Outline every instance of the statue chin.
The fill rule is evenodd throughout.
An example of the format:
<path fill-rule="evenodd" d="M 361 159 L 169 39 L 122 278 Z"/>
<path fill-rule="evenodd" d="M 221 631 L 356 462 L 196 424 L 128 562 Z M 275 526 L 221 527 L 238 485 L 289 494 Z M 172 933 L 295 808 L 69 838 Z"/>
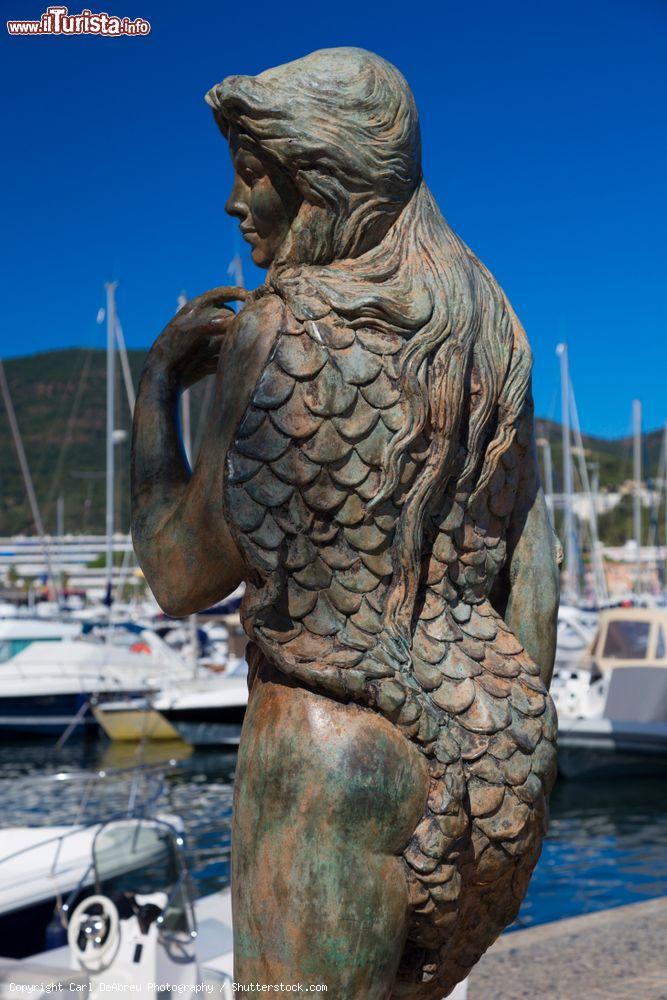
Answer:
<path fill-rule="evenodd" d="M 264 250 L 259 247 L 254 247 L 251 252 L 251 257 L 255 265 L 263 269 L 268 269 L 273 261 L 273 255 L 268 255 Z"/>

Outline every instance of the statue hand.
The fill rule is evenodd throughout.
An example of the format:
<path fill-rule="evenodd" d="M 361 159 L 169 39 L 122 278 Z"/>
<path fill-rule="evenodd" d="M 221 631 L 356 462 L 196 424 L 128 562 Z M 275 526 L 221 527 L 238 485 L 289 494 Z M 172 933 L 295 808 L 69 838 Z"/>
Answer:
<path fill-rule="evenodd" d="M 154 344 L 151 353 L 156 361 L 178 379 L 179 383 L 184 389 L 216 371 L 222 340 L 236 314 L 226 303 L 245 300 L 248 293 L 242 287 L 224 286 L 209 291 L 191 300 L 184 305 L 165 328 Z"/>

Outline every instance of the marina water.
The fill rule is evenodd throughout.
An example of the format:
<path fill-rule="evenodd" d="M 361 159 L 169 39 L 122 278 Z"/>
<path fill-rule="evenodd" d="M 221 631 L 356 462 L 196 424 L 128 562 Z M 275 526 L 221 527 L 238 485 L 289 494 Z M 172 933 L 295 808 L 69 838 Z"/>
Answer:
<path fill-rule="evenodd" d="M 539 863 L 515 927 L 525 927 L 667 894 L 667 806 L 662 778 L 618 781 L 558 782 L 552 796 L 550 828 Z M 215 749 L 190 752 L 182 746 L 151 746 L 142 760 L 157 765 L 160 754 L 166 766 L 166 779 L 160 809 L 181 816 L 185 826 L 191 872 L 198 896 L 210 893 L 227 885 L 230 877 L 230 823 L 236 754 Z M 53 825 L 74 822 L 79 800 L 76 787 L 71 787 L 72 803 L 67 803 L 70 783 L 64 782 L 58 796 L 44 796 L 31 789 L 31 778 L 84 768 L 104 771 L 131 766 L 142 761 L 133 745 L 113 745 L 100 741 L 67 745 L 58 753 L 46 742 L 5 742 L 0 747 L 0 824 L 4 827 L 23 825 Z"/>

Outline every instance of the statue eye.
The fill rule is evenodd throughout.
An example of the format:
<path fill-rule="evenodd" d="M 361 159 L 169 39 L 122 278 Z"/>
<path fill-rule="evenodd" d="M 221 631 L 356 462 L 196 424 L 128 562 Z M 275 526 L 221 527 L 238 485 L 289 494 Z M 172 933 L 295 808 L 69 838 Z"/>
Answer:
<path fill-rule="evenodd" d="M 263 175 L 263 172 L 259 164 L 256 166 L 247 162 L 242 162 L 239 166 L 239 172 L 242 179 L 247 186 L 252 188 Z"/>

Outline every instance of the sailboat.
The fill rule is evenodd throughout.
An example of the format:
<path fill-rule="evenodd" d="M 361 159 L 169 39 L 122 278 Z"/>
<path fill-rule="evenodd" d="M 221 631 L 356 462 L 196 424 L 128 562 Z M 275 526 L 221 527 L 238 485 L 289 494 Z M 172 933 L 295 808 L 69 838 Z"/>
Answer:
<path fill-rule="evenodd" d="M 633 400 L 633 529 L 632 552 L 634 557 L 633 606 L 601 609 L 589 622 L 592 633 L 579 657 L 563 662 L 562 656 L 555 671 L 551 691 L 559 716 L 559 768 L 566 777 L 589 777 L 594 775 L 663 773 L 667 764 L 667 611 L 646 605 L 654 603 L 646 593 L 646 575 L 642 557 L 642 408 L 639 400 Z M 571 631 L 578 625 L 576 618 L 582 609 L 565 606 L 561 610 L 558 623 L 568 623 Z"/>
<path fill-rule="evenodd" d="M 585 454 L 577 407 L 570 374 L 567 344 L 561 342 L 556 350 L 560 362 L 562 447 L 563 457 L 562 480 L 563 486 L 561 500 L 563 512 L 562 535 L 564 558 L 562 577 L 562 597 L 558 619 L 556 663 L 554 674 L 555 686 L 568 679 L 572 669 L 577 669 L 597 629 L 599 610 L 609 604 L 609 598 L 597 525 L 597 493 L 592 489 Z M 587 601 L 583 598 L 581 585 L 582 533 L 574 514 L 575 455 L 581 485 L 588 501 L 592 590 Z M 553 515 L 556 499 L 553 493 L 549 441 L 543 443 L 547 503 Z"/>
<path fill-rule="evenodd" d="M 0 732 L 65 739 L 73 735 L 93 734 L 98 730 L 93 708 L 106 698 L 144 697 L 157 692 L 164 684 L 181 680 L 190 675 L 182 658 L 151 630 L 127 623 L 119 625 L 113 621 L 114 450 L 116 440 L 114 400 L 116 343 L 118 327 L 115 303 L 115 282 L 106 285 L 107 303 L 107 431 L 106 439 L 107 487 L 106 529 L 107 628 L 100 635 L 78 623 L 32 621 L 24 616 L 3 620 L 0 636 Z M 48 576 L 54 586 L 55 574 L 49 546 L 4 371 L 0 362 L 0 384 L 37 532 L 41 536 L 47 557 Z"/>

